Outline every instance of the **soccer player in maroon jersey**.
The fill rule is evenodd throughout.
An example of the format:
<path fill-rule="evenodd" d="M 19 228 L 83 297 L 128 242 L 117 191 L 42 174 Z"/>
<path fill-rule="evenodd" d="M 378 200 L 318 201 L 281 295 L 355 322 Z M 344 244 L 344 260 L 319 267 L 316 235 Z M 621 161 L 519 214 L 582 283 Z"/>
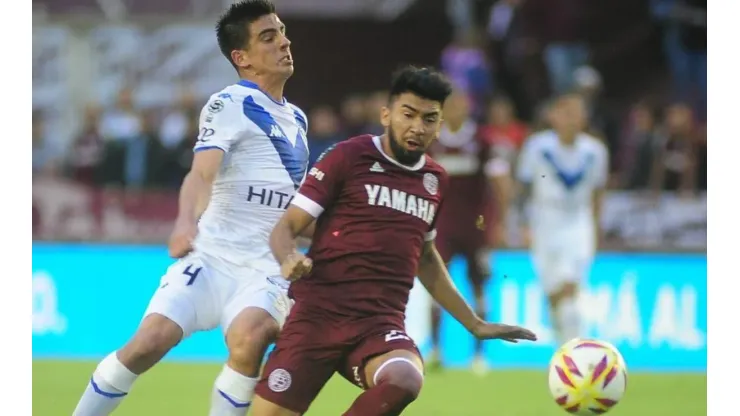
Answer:
<path fill-rule="evenodd" d="M 449 177 L 449 189 L 445 196 L 445 208 L 439 214 L 437 225 L 438 235 L 435 241 L 442 259 L 448 264 L 454 255 L 459 255 L 466 261 L 467 275 L 473 290 L 476 312 L 481 318 L 486 316 L 484 286 L 491 273 L 489 261 L 492 246 L 503 244 L 503 234 L 509 189 L 509 163 L 497 155 L 491 143 L 482 135 L 478 124 L 472 117 L 468 97 L 459 91 L 454 91 L 443 106 L 444 119 L 438 139 L 431 144 L 429 153 L 445 170 Z M 439 336 L 441 312 L 437 304 L 432 306 L 432 336 L 433 350 L 428 364 L 432 369 L 441 366 Z M 484 372 L 487 367 L 482 354 L 482 341 L 476 340 L 473 368 L 476 372 Z"/>
<path fill-rule="evenodd" d="M 479 339 L 535 340 L 537 336 L 524 328 L 485 322 L 477 316 L 454 287 L 445 266 L 434 245 L 435 221 L 448 186 L 447 173 L 424 152 L 439 133 L 443 104 L 452 88 L 440 73 L 429 69 L 409 67 L 400 71 L 393 79 L 388 107 L 382 109 L 381 120 L 386 132 L 381 136 L 359 136 L 340 143 L 319 159 L 271 235 L 270 244 L 285 277 L 294 281 L 289 290 L 295 304 L 263 372 L 250 413 L 256 416 L 302 415 L 335 371 L 365 390 L 346 411 L 345 416 L 397 415 L 419 395 L 423 379 L 423 363 L 416 345 L 405 332 L 404 321 L 406 303 L 416 275 L 437 302 Z M 296 237 L 315 221 L 316 229 L 307 257 L 296 250 Z"/>

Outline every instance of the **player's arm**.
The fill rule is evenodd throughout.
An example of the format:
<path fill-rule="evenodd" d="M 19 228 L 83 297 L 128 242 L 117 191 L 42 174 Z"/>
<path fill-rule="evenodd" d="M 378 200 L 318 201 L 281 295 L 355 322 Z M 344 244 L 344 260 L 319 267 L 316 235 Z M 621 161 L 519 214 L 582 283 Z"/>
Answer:
<path fill-rule="evenodd" d="M 478 317 L 456 288 L 442 259 L 436 248 L 435 243 L 431 240 L 425 243 L 418 269 L 418 278 L 434 300 L 457 320 L 470 332 L 479 339 L 501 339 L 512 342 L 519 340 L 537 340 L 536 335 L 530 331 L 521 327 L 499 324 L 495 324 L 487 322 Z"/>
<path fill-rule="evenodd" d="M 175 228 L 170 238 L 169 245 L 170 254 L 174 257 L 181 257 L 192 250 L 192 242 L 195 237 L 198 221 L 210 202 L 212 186 L 223 161 L 224 153 L 228 151 L 232 142 L 242 130 L 241 110 L 230 100 L 222 100 L 214 96 L 209 101 L 202 109 L 199 122 L 199 133 L 194 149 L 194 156 L 191 168 L 184 180 L 180 190 L 178 214 L 175 224 Z"/>
<path fill-rule="evenodd" d="M 432 240 L 425 242 L 417 271 L 419 280 L 423 285 L 431 296 L 440 306 L 446 310 L 470 332 L 475 333 L 477 327 L 486 322 L 479 318 L 457 289 L 452 280 L 441 256 Z"/>
<path fill-rule="evenodd" d="M 223 159 L 224 152 L 219 149 L 209 149 L 207 150 L 195 153 L 190 171 L 185 177 L 181 186 L 179 200 L 178 221 L 183 221 L 192 223 L 196 223 L 206 208 L 210 200 L 212 185 L 219 170 Z"/>
<path fill-rule="evenodd" d="M 601 218 L 604 196 L 606 192 L 609 174 L 609 152 L 605 145 L 600 144 L 599 147 L 597 171 L 596 179 L 592 199 L 592 211 L 595 234 L 595 242 L 598 249 L 602 239 Z"/>
<path fill-rule="evenodd" d="M 291 204 L 273 229 L 269 240 L 269 244 L 273 254 L 279 264 L 285 263 L 290 257 L 298 254 L 296 239 L 304 233 L 308 228 L 312 228 L 315 221 L 315 217 L 305 210 L 296 205 Z"/>
<path fill-rule="evenodd" d="M 315 221 L 334 200 L 346 176 L 348 162 L 338 144 L 329 148 L 319 157 L 315 165 L 309 172 L 306 179 L 293 199 L 290 205 L 274 228 L 270 236 L 270 246 L 274 256 L 281 266 L 281 271 L 284 277 L 290 280 L 298 279 L 309 272 L 312 265 L 310 260 L 297 250 L 296 238 L 300 236 L 313 236 L 315 229 Z"/>

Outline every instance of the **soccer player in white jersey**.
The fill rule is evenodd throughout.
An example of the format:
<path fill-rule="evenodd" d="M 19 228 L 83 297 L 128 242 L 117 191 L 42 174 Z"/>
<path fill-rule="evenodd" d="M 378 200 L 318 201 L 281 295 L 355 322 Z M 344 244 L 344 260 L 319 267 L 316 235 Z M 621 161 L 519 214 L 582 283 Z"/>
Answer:
<path fill-rule="evenodd" d="M 305 114 L 283 98 L 284 85 L 293 72 L 293 64 L 285 28 L 269 0 L 248 0 L 233 4 L 218 22 L 216 33 L 220 49 L 237 71 L 242 80 L 211 96 L 200 115 L 200 129 L 192 167 L 181 188 L 178 217 L 169 244 L 170 255 L 180 259 L 168 269 L 153 297 L 137 332 L 124 347 L 106 357 L 97 367 L 74 413 L 78 416 L 109 415 L 129 392 L 136 378 L 157 363 L 168 351 L 193 332 L 209 330 L 221 326 L 229 352 L 228 360 L 216 380 L 212 393 L 211 416 L 246 415 L 266 348 L 276 337 L 292 304 L 286 293 L 287 285 L 268 245 L 268 237 L 305 176 L 308 158 Z"/>
<path fill-rule="evenodd" d="M 581 315 L 578 303 L 579 284 L 587 277 L 599 240 L 599 219 L 603 194 L 608 174 L 608 151 L 600 140 L 584 132 L 586 117 L 584 102 L 579 95 L 567 94 L 557 98 L 550 109 L 550 119 L 553 128 L 535 134 L 528 139 L 520 154 L 517 169 L 517 177 L 521 185 L 519 204 L 522 217 L 530 220 L 529 228 L 524 231 L 531 239 L 531 249 L 534 265 L 548 299 L 554 328 L 559 342 L 564 343 L 571 339 L 581 336 Z M 529 215 L 524 215 L 526 200 L 531 200 Z"/>

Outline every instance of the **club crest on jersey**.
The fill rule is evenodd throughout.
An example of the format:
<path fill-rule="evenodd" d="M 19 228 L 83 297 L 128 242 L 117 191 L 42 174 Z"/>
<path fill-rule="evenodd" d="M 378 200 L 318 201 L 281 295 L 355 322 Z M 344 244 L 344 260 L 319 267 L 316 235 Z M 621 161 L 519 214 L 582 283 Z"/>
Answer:
<path fill-rule="evenodd" d="M 436 195 L 438 191 L 438 184 L 439 186 L 438 180 L 436 176 L 430 173 L 425 173 L 423 177 L 423 185 L 426 190 L 432 195 Z"/>
<path fill-rule="evenodd" d="M 368 197 L 368 204 L 374 206 L 384 206 L 413 216 L 421 219 L 429 224 L 433 222 L 436 212 L 436 205 L 430 201 L 405 192 L 379 185 L 374 185 L 366 184 L 365 186 Z"/>
<path fill-rule="evenodd" d="M 224 107 L 224 105 L 223 101 L 219 100 L 215 100 L 209 105 L 208 109 L 210 113 L 216 113 L 222 111 Z"/>

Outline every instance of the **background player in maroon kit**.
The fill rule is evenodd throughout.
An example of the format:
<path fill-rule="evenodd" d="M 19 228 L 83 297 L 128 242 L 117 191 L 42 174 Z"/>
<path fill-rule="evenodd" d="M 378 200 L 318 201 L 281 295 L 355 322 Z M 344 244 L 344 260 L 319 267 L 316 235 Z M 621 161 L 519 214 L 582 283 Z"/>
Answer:
<path fill-rule="evenodd" d="M 486 317 L 486 301 L 484 295 L 484 285 L 491 273 L 489 261 L 491 247 L 504 244 L 505 215 L 508 204 L 510 166 L 506 160 L 496 155 L 493 146 L 480 133 L 479 125 L 472 117 L 468 97 L 456 90 L 444 104 L 444 121 L 441 128 L 439 139 L 430 146 L 429 153 L 446 171 L 449 176 L 449 188 L 445 196 L 445 208 L 440 212 L 437 226 L 438 234 L 436 244 L 444 262 L 448 264 L 454 255 L 462 255 L 467 265 L 467 275 L 472 286 L 475 299 L 475 310 L 479 317 Z M 432 334 L 433 350 L 428 365 L 433 368 L 441 365 L 439 339 L 441 311 L 436 303 L 432 308 Z M 477 339 L 473 369 L 479 372 L 486 370 L 486 364 L 482 356 L 482 343 Z"/>
<path fill-rule="evenodd" d="M 360 136 L 340 143 L 319 160 L 271 235 L 271 246 L 285 277 L 295 281 L 290 290 L 295 304 L 264 370 L 250 414 L 258 416 L 303 414 L 335 371 L 365 390 L 344 415 L 397 415 L 418 396 L 423 379 L 422 359 L 414 343 L 406 334 L 404 326 L 405 306 L 416 274 L 434 299 L 477 337 L 483 339 L 501 338 L 514 342 L 519 339 L 535 340 L 535 335 L 524 328 L 488 323 L 478 318 L 454 287 L 433 242 L 436 233 L 434 223 L 448 185 L 445 170 L 424 154 L 429 144 L 438 136 L 442 114 L 441 107 L 450 92 L 450 85 L 441 74 L 431 70 L 410 67 L 398 72 L 392 84 L 389 106 L 382 109 L 381 121 L 387 132 L 382 137 Z M 295 238 L 315 220 L 317 226 L 307 258 L 296 250 Z"/>

